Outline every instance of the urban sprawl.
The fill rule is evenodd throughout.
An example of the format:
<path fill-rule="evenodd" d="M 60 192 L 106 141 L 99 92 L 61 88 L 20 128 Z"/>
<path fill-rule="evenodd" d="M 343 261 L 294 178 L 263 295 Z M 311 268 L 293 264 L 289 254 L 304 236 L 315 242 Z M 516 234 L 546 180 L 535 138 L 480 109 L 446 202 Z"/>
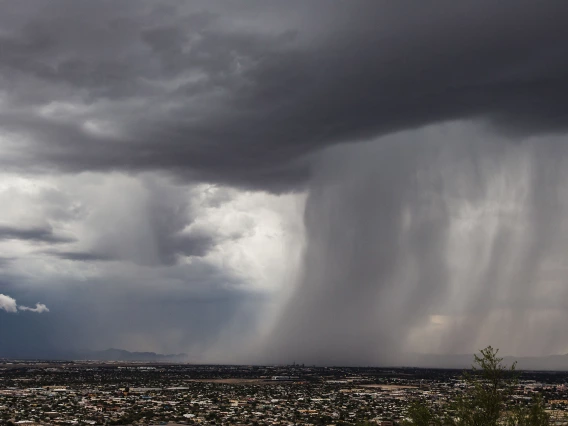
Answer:
<path fill-rule="evenodd" d="M 463 390 L 462 371 L 406 368 L 401 369 L 291 366 L 209 366 L 107 362 L 52 362 L 0 360 L 0 425 L 120 425 L 189 424 L 234 425 L 342 425 L 375 424 L 384 426 L 397 425 L 404 419 L 411 401 L 419 401 L 441 410 L 453 398 Z M 563 424 L 564 411 L 568 406 L 568 372 L 523 372 L 520 377 L 513 400 L 521 404 L 537 392 L 543 397 L 554 424 Z"/>

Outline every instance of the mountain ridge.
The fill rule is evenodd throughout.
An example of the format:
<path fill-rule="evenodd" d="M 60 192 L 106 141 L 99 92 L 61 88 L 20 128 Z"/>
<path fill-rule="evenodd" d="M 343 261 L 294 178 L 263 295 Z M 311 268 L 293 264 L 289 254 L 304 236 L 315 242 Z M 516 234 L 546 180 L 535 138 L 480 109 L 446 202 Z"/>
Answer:
<path fill-rule="evenodd" d="M 112 348 L 107 348 L 109 349 L 94 351 L 88 351 L 79 353 L 74 359 L 81 360 L 117 361 L 135 361 L 158 362 L 185 362 L 187 359 L 187 354 L 183 353 L 175 354 L 163 354 L 152 352 L 133 352 L 122 349 Z"/>
<path fill-rule="evenodd" d="M 415 366 L 421 368 L 433 368 L 466 369 L 470 368 L 474 362 L 474 354 L 468 354 L 443 355 L 439 354 L 411 354 L 404 359 L 403 363 L 409 366 Z M 555 371 L 568 371 L 568 354 L 556 354 L 558 355 L 538 356 L 529 356 L 525 357 L 506 355 L 502 356 L 504 365 L 511 366 L 515 361 L 517 370 L 532 370 Z"/>

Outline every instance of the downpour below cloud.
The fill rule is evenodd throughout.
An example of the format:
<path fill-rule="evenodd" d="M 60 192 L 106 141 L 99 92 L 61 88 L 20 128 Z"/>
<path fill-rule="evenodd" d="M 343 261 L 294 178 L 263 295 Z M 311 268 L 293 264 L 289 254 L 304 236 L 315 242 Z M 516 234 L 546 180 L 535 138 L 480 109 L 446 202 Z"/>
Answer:
<path fill-rule="evenodd" d="M 504 142 L 472 124 L 452 123 L 399 134 L 350 148 L 337 147 L 323 155 L 309 189 L 305 217 L 307 243 L 300 280 L 271 337 L 266 350 L 272 360 L 323 364 L 394 364 L 413 362 L 412 352 L 467 353 L 490 344 L 501 347 L 506 353 L 541 355 L 566 351 L 568 334 L 562 326 L 567 318 L 566 238 L 568 190 L 565 186 L 567 151 L 561 138 L 527 138 L 519 143 Z"/>

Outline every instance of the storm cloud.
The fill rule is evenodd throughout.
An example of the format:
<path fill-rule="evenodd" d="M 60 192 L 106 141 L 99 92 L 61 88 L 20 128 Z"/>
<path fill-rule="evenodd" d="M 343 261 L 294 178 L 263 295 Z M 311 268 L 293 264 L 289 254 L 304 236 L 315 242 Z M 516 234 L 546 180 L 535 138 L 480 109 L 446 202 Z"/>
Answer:
<path fill-rule="evenodd" d="M 125 329 L 96 344 L 120 346 L 121 337 L 132 349 L 186 351 L 192 336 L 198 337 L 195 352 L 220 361 L 227 348 L 247 360 L 246 349 L 254 347 L 261 362 L 388 363 L 430 341 L 429 351 L 461 352 L 488 343 L 524 353 L 537 346 L 542 353 L 560 351 L 563 288 L 565 195 L 563 190 L 568 104 L 565 94 L 568 75 L 568 4 L 563 2 L 483 1 L 441 2 L 436 7 L 404 1 L 224 2 L 133 1 L 89 3 L 59 0 L 48 3 L 30 0 L 0 5 L 0 166 L 5 176 L 0 187 L 0 258 L 11 259 L 2 265 L 0 282 L 14 294 L 47 296 L 71 317 L 81 317 L 72 300 L 98 301 L 91 315 L 117 322 L 138 314 L 136 306 L 152 307 L 150 321 L 173 304 L 172 293 L 209 319 L 197 327 L 199 315 L 186 313 L 176 303 L 171 320 L 160 326 L 173 332 L 162 342 L 153 327 Z M 60 317 L 49 323 L 53 346 L 63 342 Z M 225 344 L 232 326 L 247 344 Z M 520 330 L 531 330 L 531 337 L 519 343 Z"/>
<path fill-rule="evenodd" d="M 0 225 L 0 240 L 20 240 L 44 243 L 65 243 L 72 242 L 74 238 L 55 235 L 52 228 L 48 227 L 24 228 L 18 228 L 5 225 Z"/>
<path fill-rule="evenodd" d="M 219 4 L 122 2 L 120 6 L 103 1 L 96 6 L 62 1 L 48 6 L 26 1 L 1 12 L 3 21 L 1 77 L 5 83 L 0 119 L 3 131 L 20 136 L 18 149 L 8 149 L 2 157 L 4 166 L 77 172 L 85 170 L 146 170 L 165 169 L 185 178 L 280 190 L 298 187 L 309 175 L 310 153 L 335 143 L 360 141 L 393 131 L 451 119 L 467 117 L 485 119 L 509 134 L 564 130 L 567 106 L 560 90 L 568 74 L 565 15 L 567 6 L 559 2 L 548 8 L 533 2 L 448 2 L 436 9 L 406 2 L 324 2 L 264 5 L 253 3 L 226 8 Z"/>

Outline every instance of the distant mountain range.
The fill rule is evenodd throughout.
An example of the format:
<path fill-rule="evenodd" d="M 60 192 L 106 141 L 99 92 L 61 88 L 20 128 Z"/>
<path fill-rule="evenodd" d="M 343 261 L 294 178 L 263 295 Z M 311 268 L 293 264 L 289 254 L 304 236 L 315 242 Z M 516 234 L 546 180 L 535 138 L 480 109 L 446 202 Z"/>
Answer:
<path fill-rule="evenodd" d="M 125 350 L 113 348 L 101 351 L 91 351 L 83 353 L 73 359 L 87 360 L 116 361 L 172 362 L 187 362 L 188 357 L 185 353 L 177 354 L 159 354 L 152 352 L 130 352 Z M 447 355 L 435 355 L 415 354 L 407 356 L 402 366 L 414 366 L 424 368 L 435 368 L 466 369 L 471 367 L 474 359 L 473 354 Z M 505 356 L 503 361 L 507 366 L 517 361 L 517 369 L 524 370 L 549 370 L 568 371 L 568 354 L 537 357 L 519 357 Z"/>
<path fill-rule="evenodd" d="M 111 348 L 109 349 L 96 351 L 92 350 L 73 351 L 47 350 L 40 354 L 23 352 L 23 353 L 16 352 L 14 353 L 6 351 L 5 354 L 0 348 L 0 359 L 44 360 L 83 360 L 106 361 L 129 361 L 177 363 L 181 363 L 189 361 L 186 353 L 172 354 L 162 354 L 151 352 L 132 352 L 120 349 Z"/>
<path fill-rule="evenodd" d="M 405 366 L 414 366 L 424 368 L 468 369 L 472 366 L 474 359 L 473 354 L 447 355 L 438 355 L 414 354 L 406 357 L 401 363 Z M 556 355 L 537 357 L 523 357 L 503 356 L 503 363 L 508 366 L 517 361 L 517 370 L 539 370 L 562 371 L 568 371 L 568 354 Z"/>
<path fill-rule="evenodd" d="M 45 353 L 41 356 L 31 356 L 27 354 L 4 354 L 0 352 L 0 358 L 21 359 L 70 360 L 117 361 L 179 363 L 188 362 L 189 357 L 186 353 L 174 354 L 161 354 L 153 352 L 132 352 L 121 349 L 111 348 L 106 350 L 94 351 L 70 352 L 55 352 Z M 436 354 L 406 354 L 395 364 L 389 366 L 394 367 L 411 367 L 445 369 L 467 369 L 472 366 L 474 359 L 473 354 L 444 355 Z M 568 354 L 537 357 L 522 357 L 504 356 L 504 364 L 509 366 L 516 361 L 518 370 L 563 371 L 568 371 Z"/>
<path fill-rule="evenodd" d="M 160 354 L 152 352 L 132 352 L 120 349 L 112 348 L 100 351 L 90 351 L 77 354 L 71 357 L 76 360 L 87 360 L 110 361 L 133 361 L 156 362 L 183 362 L 187 361 L 187 354 L 183 353 L 177 354 Z"/>

